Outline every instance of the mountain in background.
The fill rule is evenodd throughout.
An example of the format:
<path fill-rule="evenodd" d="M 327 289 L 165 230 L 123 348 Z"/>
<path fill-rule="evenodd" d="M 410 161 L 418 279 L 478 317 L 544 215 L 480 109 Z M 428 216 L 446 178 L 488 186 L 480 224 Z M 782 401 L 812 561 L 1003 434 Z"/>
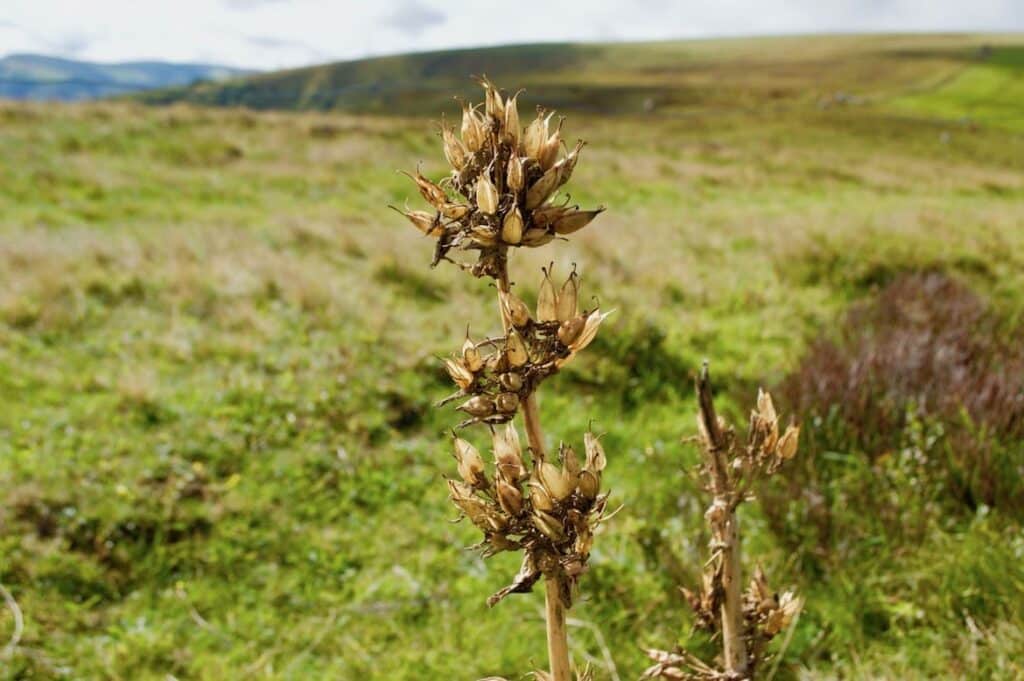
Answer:
<path fill-rule="evenodd" d="M 879 106 L 909 114 L 1020 125 L 1024 88 L 1024 34 L 916 34 L 908 35 L 836 35 L 700 40 L 623 44 L 540 44 L 452 50 L 375 58 L 263 73 L 230 80 L 147 92 L 137 98 L 156 105 L 177 102 L 258 109 L 330 110 L 366 114 L 415 115 L 459 114 L 451 94 L 477 99 L 479 89 L 469 76 L 487 74 L 500 88 L 525 88 L 521 103 L 527 108 L 539 102 L 563 112 L 591 112 L 603 115 L 656 113 L 663 115 L 726 114 L 742 110 L 777 112 L 793 107 Z"/>
<path fill-rule="evenodd" d="M 252 72 L 218 65 L 157 62 L 132 62 L 111 64 L 87 62 L 34 54 L 13 54 L 0 59 L 0 98 L 36 100 L 83 100 L 124 94 L 136 91 L 194 84 L 201 81 L 216 81 Z"/>

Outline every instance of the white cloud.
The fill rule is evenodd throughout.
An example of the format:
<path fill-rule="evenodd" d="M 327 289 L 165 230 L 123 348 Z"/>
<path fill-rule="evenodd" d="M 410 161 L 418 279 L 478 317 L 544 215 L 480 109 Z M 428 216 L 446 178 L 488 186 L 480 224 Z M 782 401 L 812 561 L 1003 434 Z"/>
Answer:
<path fill-rule="evenodd" d="M 534 0 L 457 2 L 447 0 L 184 0 L 144 2 L 124 0 L 3 0 L 3 20 L 0 24 L 0 52 L 33 51 L 106 61 L 144 59 L 212 62 L 269 69 L 373 55 L 503 43 L 555 41 L 642 40 L 774 33 L 884 31 L 1024 31 L 1024 4 L 1018 0 L 816 0 L 723 0 L 700 2 L 681 0 Z"/>

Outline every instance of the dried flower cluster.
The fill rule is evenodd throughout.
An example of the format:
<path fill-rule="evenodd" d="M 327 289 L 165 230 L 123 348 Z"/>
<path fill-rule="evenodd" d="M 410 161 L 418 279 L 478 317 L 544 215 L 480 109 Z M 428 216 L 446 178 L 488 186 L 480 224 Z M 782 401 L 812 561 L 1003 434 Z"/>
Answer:
<path fill-rule="evenodd" d="M 570 681 L 572 674 L 565 625 L 565 611 L 571 606 L 578 579 L 586 569 L 596 527 L 606 518 L 607 495 L 600 492 L 606 458 L 598 437 L 589 432 L 584 436 L 585 463 L 570 445 L 561 444 L 556 461 L 546 456 L 536 398 L 538 386 L 592 342 L 607 313 L 579 308 L 579 277 L 574 269 L 557 289 L 550 268 L 545 269 L 533 316 L 527 304 L 512 292 L 508 271 L 508 249 L 522 246 L 537 247 L 587 226 L 603 209 L 585 210 L 554 198 L 574 171 L 583 142 L 568 151 L 561 139 L 562 118 L 553 127 L 551 114 L 541 110 L 527 127 L 520 127 L 516 95 L 505 99 L 489 80 L 482 78 L 486 102 L 481 106 L 463 105 L 461 132 L 442 122 L 444 154 L 452 168 L 449 176 L 436 183 L 417 172 L 410 176 L 433 211 L 400 210 L 420 232 L 437 239 L 432 266 L 445 259 L 477 277 L 491 277 L 497 284 L 503 334 L 475 342 L 468 335 L 459 352 L 443 362 L 458 391 L 441 402 L 461 401 L 457 408 L 469 416 L 458 427 L 483 424 L 490 428 L 495 463 L 490 474 L 481 454 L 471 443 L 455 434 L 454 447 L 460 480 L 448 480 L 451 501 L 485 535 L 478 547 L 486 557 L 502 551 L 523 551 L 522 568 L 511 583 L 488 600 L 492 606 L 510 593 L 527 592 L 542 576 L 545 581 L 550 672 L 535 672 L 539 679 Z M 459 263 L 448 256 L 454 250 L 479 252 L 474 263 Z M 528 454 L 522 449 L 513 417 L 521 414 L 529 446 Z M 588 669 L 576 673 L 579 680 L 593 678 Z"/>
<path fill-rule="evenodd" d="M 493 431 L 494 473 L 488 477 L 483 458 L 477 449 L 464 439 L 454 437 L 454 449 L 461 481 L 449 479 L 450 498 L 466 517 L 484 532 L 485 539 L 478 546 L 486 556 L 509 550 L 522 550 L 524 554 L 522 565 L 512 584 L 493 595 L 488 602 L 492 606 L 510 593 L 529 591 L 542 575 L 559 583 L 562 603 L 568 608 L 579 576 L 584 572 L 593 542 L 594 529 L 602 522 L 608 494 L 600 494 L 602 472 L 606 464 L 606 457 L 598 437 L 588 431 L 584 439 L 586 455 L 582 465 L 574 449 L 565 443 L 560 446 L 558 463 L 549 461 L 542 456 L 534 456 L 531 463 L 524 457 L 515 425 L 510 423 Z"/>
<path fill-rule="evenodd" d="M 756 408 L 751 414 L 747 442 L 741 446 L 732 429 L 715 413 L 706 364 L 697 381 L 699 443 L 703 453 L 702 473 L 712 500 L 705 517 L 711 529 L 712 554 L 699 592 L 681 589 L 695 613 L 697 627 L 721 637 L 723 652 L 722 669 L 709 665 L 686 651 L 647 651 L 656 664 L 645 672 L 645 677 L 692 681 L 718 679 L 733 681 L 751 678 L 759 663 L 763 662 L 765 644 L 790 625 L 803 603 L 791 591 L 778 595 L 770 589 L 762 569 L 758 567 L 746 591 L 741 594 L 740 545 L 737 510 L 741 503 L 750 498 L 751 486 L 758 479 L 774 474 L 784 462 L 794 457 L 798 449 L 799 427 L 791 425 L 780 435 L 778 418 L 770 394 L 761 390 L 758 395 Z"/>

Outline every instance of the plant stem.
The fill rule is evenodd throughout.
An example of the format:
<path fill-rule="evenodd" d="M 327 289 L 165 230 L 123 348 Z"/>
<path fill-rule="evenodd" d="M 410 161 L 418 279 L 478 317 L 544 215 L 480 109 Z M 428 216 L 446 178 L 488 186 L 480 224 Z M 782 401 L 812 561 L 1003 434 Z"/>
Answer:
<path fill-rule="evenodd" d="M 565 607 L 561 599 L 561 585 L 558 576 L 546 576 L 545 583 L 547 637 L 550 669 L 552 681 L 571 681 L 571 669 L 566 624 Z M 535 391 L 531 391 L 522 401 L 522 415 L 529 445 L 535 461 L 544 457 L 543 435 Z M 502 260 L 500 271 L 496 279 L 499 295 L 499 306 L 504 332 L 508 333 L 510 323 L 501 300 L 501 295 L 510 291 L 506 260 Z"/>
<path fill-rule="evenodd" d="M 552 681 L 571 681 L 570 657 L 568 647 L 565 610 L 560 594 L 561 586 L 557 577 L 547 577 L 545 581 L 546 591 L 546 609 L 547 637 L 549 658 Z"/>

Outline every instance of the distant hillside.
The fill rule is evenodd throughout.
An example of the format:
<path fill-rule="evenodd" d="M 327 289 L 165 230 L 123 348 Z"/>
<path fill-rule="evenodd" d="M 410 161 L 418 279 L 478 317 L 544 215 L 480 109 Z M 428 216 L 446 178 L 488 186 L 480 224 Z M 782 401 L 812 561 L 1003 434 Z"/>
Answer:
<path fill-rule="evenodd" d="M 134 62 L 111 64 L 94 63 L 33 54 L 14 54 L 0 59 L 0 98 L 38 100 L 79 100 L 96 98 L 149 89 L 188 85 L 201 81 L 215 81 L 251 72 L 239 69 L 207 64 L 181 64 L 161 62 Z"/>
<path fill-rule="evenodd" d="M 140 99 L 157 104 L 181 101 L 217 106 L 242 106 L 257 109 L 308 109 L 413 115 L 458 111 L 450 94 L 476 95 L 470 74 L 487 74 L 501 86 L 526 88 L 525 103 L 542 102 L 563 111 L 592 111 L 606 114 L 651 112 L 685 114 L 695 112 L 811 103 L 822 106 L 861 104 L 882 101 L 919 113 L 935 106 L 948 116 L 1012 116 L 1024 99 L 1024 35 L 874 35 L 870 36 L 805 36 L 627 44 L 544 44 L 444 51 L 336 63 L 145 93 Z"/>

